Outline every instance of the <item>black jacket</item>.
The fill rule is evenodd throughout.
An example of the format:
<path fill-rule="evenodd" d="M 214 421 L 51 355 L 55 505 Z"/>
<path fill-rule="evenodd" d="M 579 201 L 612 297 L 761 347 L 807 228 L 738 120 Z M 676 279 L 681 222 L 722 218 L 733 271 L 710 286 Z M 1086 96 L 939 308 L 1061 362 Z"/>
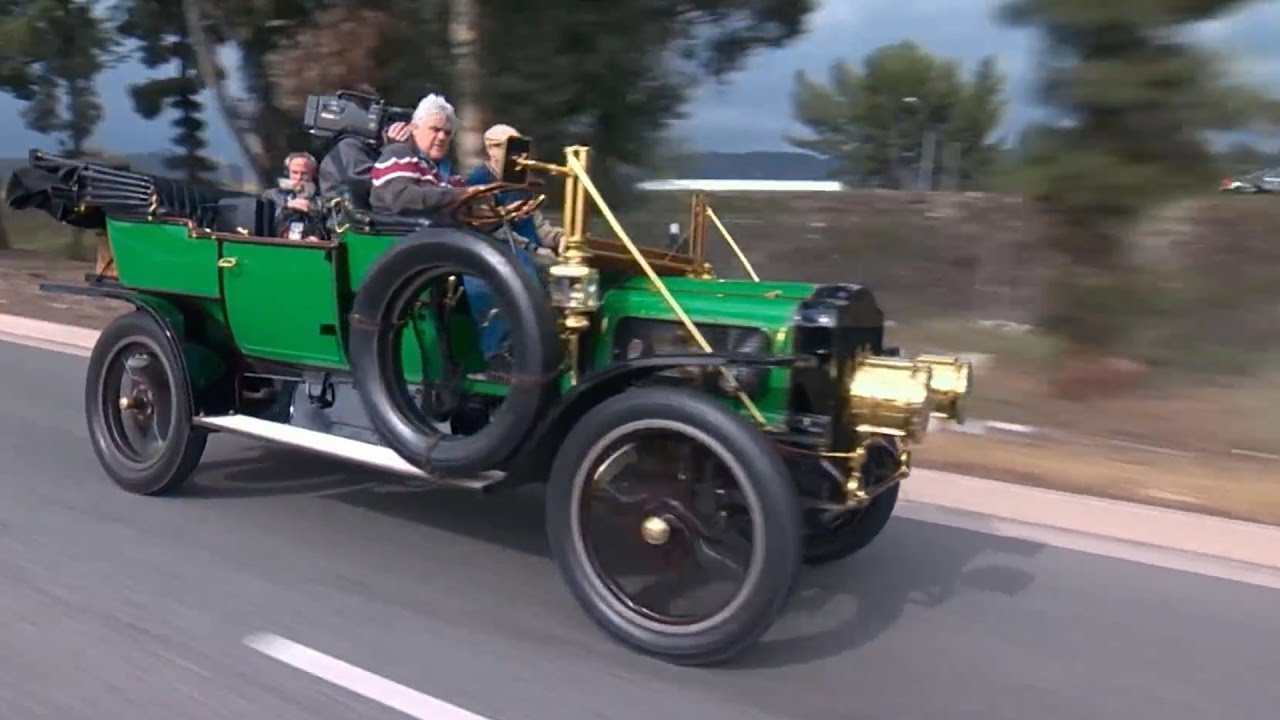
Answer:
<path fill-rule="evenodd" d="M 321 161 L 317 170 L 317 178 L 320 196 L 327 198 L 343 196 L 348 188 L 345 183 L 346 178 L 368 182 L 371 170 L 377 158 L 377 150 L 367 142 L 358 137 L 347 135 L 334 144 Z"/>

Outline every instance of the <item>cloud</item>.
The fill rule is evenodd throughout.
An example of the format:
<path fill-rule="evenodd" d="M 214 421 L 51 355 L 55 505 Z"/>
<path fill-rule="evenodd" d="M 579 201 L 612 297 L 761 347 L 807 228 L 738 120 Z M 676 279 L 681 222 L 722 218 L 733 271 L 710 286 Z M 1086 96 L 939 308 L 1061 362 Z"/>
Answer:
<path fill-rule="evenodd" d="M 717 150 L 786 149 L 784 134 L 801 132 L 792 119 L 789 97 L 794 71 L 801 70 L 825 79 L 830 64 L 840 59 L 856 62 L 876 47 L 910 38 L 933 53 L 956 59 L 967 68 L 984 55 L 995 54 L 1008 80 L 1006 95 L 1010 105 L 999 134 L 1013 131 L 1038 115 L 1034 88 L 1038 39 L 1033 32 L 1004 26 L 995 19 L 1001 0 L 820 0 L 804 35 L 785 47 L 759 53 L 726 86 L 708 86 L 700 93 L 677 129 L 688 141 L 703 148 Z M 1240 80 L 1265 86 L 1280 76 L 1280 2 L 1256 2 L 1229 15 L 1198 25 L 1190 31 L 1196 40 L 1225 53 L 1228 65 Z"/>

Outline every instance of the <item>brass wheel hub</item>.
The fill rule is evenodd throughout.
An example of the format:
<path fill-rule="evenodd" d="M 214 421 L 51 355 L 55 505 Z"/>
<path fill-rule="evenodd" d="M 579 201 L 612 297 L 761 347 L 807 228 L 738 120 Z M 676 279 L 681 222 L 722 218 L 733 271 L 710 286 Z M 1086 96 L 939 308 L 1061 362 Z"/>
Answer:
<path fill-rule="evenodd" d="M 665 544 L 670 539 L 671 531 L 670 525 L 666 519 L 656 516 L 649 516 L 641 523 L 641 534 L 645 541 L 650 544 L 655 546 Z"/>
<path fill-rule="evenodd" d="M 118 408 L 121 413 L 130 413 L 140 420 L 150 419 L 153 409 L 153 404 L 150 390 L 144 386 L 137 388 L 130 394 L 119 396 L 117 403 Z"/>

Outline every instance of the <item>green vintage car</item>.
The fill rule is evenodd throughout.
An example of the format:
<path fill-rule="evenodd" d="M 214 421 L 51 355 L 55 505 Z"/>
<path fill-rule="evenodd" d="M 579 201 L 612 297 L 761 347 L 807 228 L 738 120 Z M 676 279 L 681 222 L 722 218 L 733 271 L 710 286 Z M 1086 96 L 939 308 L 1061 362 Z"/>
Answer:
<path fill-rule="evenodd" d="M 83 398 L 92 447 L 106 474 L 126 492 L 152 496 L 175 490 L 194 472 L 211 433 L 233 433 L 447 486 L 490 492 L 530 483 L 546 484 L 547 530 L 552 556 L 577 603 L 605 632 L 634 649 L 682 665 L 723 661 L 755 643 L 784 608 L 801 565 L 833 562 L 867 547 L 886 525 L 910 466 L 910 446 L 923 438 L 932 416 L 961 421 L 971 368 L 953 356 L 902 357 L 886 343 L 884 315 L 871 290 L 861 285 L 768 281 L 718 278 L 704 259 L 705 199 L 694 196 L 692 233 L 678 249 L 641 247 L 627 235 L 590 179 L 586 147 L 566 147 L 562 164 L 533 160 L 526 138 L 508 150 L 504 178 L 434 223 L 372 212 L 359 182 L 327 208 L 328 238 L 289 239 L 273 226 L 273 207 L 259 195 L 191 184 L 35 151 L 9 181 L 10 206 L 43 210 L 64 223 L 100 232 L 98 267 L 82 284 L 44 284 L 43 291 L 124 299 L 137 309 L 115 319 L 101 334 L 89 360 Z M 517 270 L 510 248 L 493 231 L 494 192 L 535 186 L 533 175 L 563 181 L 565 239 L 536 280 Z M 502 373 L 485 365 L 462 277 L 487 282 L 510 332 L 511 361 Z M 588 199 L 617 237 L 584 233 Z M 321 422 L 345 395 L 360 421 Z M 536 205 L 508 206 L 508 221 Z"/>

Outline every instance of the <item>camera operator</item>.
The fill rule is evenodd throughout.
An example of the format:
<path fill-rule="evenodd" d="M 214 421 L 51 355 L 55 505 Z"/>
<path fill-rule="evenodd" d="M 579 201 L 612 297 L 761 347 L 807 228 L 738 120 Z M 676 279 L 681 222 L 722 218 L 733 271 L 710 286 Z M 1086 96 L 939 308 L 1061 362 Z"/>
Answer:
<path fill-rule="evenodd" d="M 340 196 L 345 180 L 369 180 L 371 170 L 376 160 L 382 144 L 389 142 L 402 142 L 409 137 L 410 132 L 409 123 L 397 122 L 390 125 L 383 135 L 381 143 L 375 144 L 361 137 L 352 135 L 344 135 L 335 143 L 325 155 L 319 166 L 319 183 L 321 196 L 329 197 Z"/>
<path fill-rule="evenodd" d="M 410 135 L 410 127 L 408 122 L 395 122 L 385 128 L 379 141 L 374 141 L 366 137 L 352 133 L 339 133 L 320 162 L 318 175 L 320 196 L 330 198 L 342 195 L 345 183 L 349 180 L 368 181 L 373 166 L 384 143 L 405 141 Z M 373 99 L 378 95 L 371 87 L 363 86 L 357 90 Z"/>

